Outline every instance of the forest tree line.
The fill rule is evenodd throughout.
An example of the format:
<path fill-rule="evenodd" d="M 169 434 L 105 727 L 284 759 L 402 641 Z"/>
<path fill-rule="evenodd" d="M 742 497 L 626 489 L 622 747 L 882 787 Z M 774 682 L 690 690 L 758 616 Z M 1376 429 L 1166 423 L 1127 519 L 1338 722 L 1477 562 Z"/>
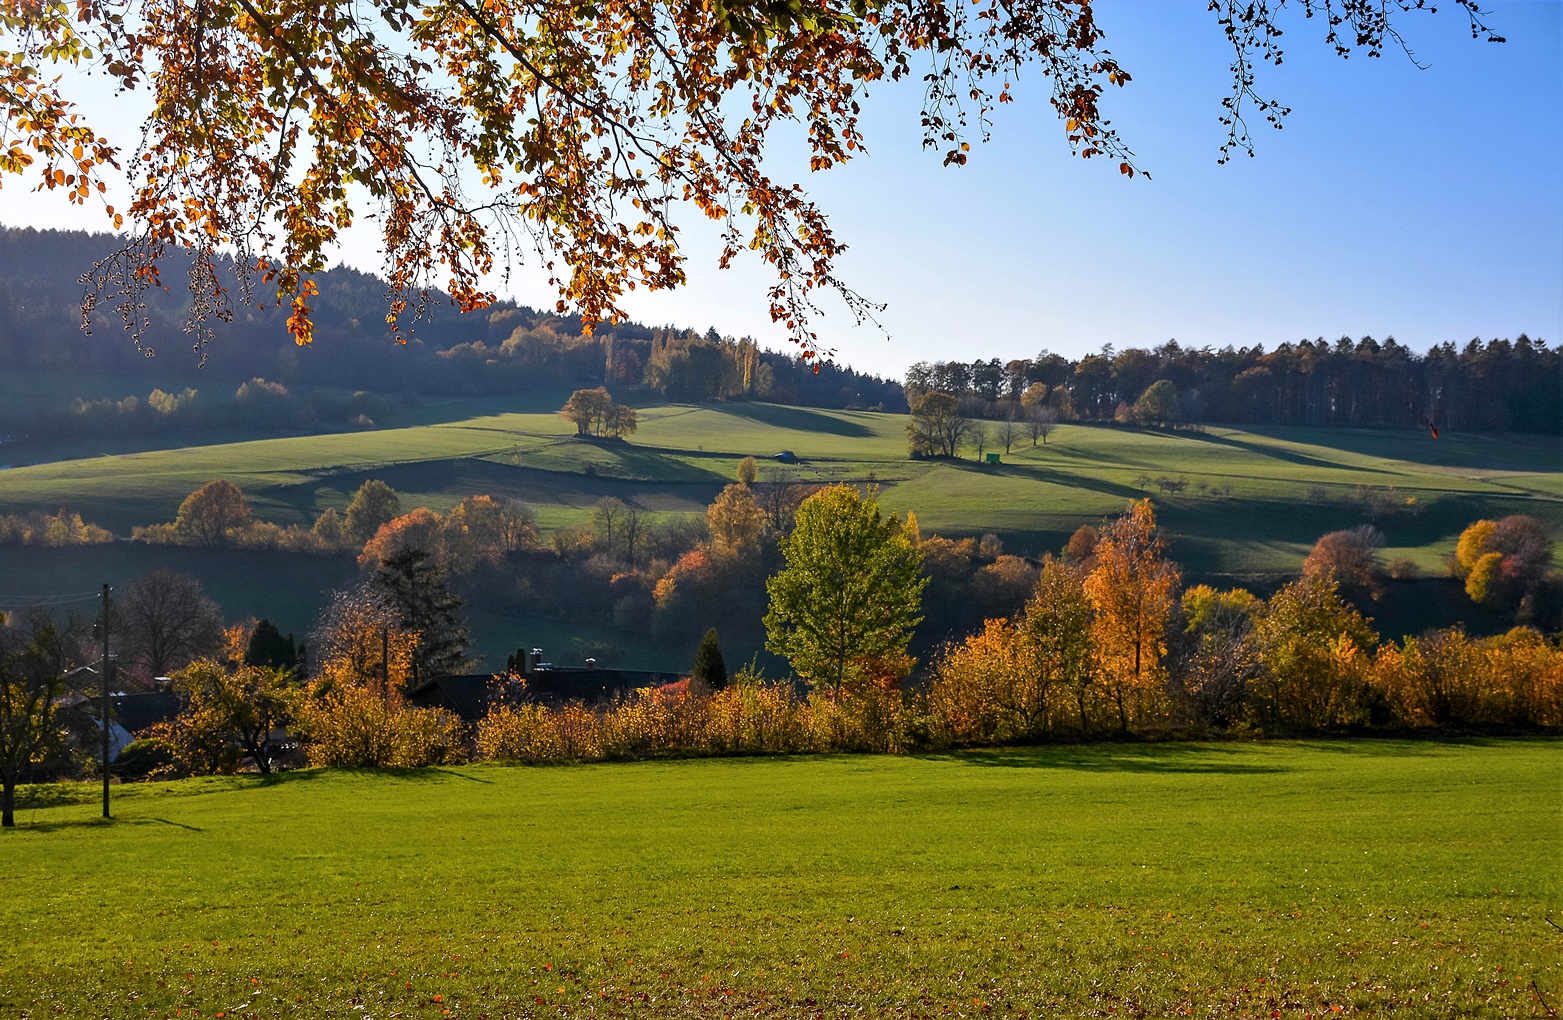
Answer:
<path fill-rule="evenodd" d="M 919 362 L 905 376 L 905 394 L 914 407 L 928 392 L 955 396 L 969 415 L 1001 420 L 1020 418 L 1028 407 L 1049 407 L 1065 419 L 1155 424 L 1190 423 L 1418 428 L 1557 434 L 1563 431 L 1563 352 L 1523 334 L 1516 339 L 1471 340 L 1462 345 L 1449 341 L 1419 354 L 1390 338 L 1284 343 L 1269 351 L 1262 346 L 1189 348 L 1172 341 L 1151 349 L 1105 347 L 1098 353 L 1073 360 L 1045 350 L 1032 359 Z"/>
<path fill-rule="evenodd" d="M 287 429 L 371 424 L 387 412 L 386 394 L 407 398 L 476 395 L 607 386 L 617 394 L 632 389 L 673 401 L 712 401 L 750 398 L 803 406 L 907 410 L 900 384 L 830 363 L 824 365 L 760 347 L 753 340 L 704 331 L 621 322 L 584 335 L 580 319 L 506 302 L 464 314 L 435 294 L 425 321 L 404 324 L 406 344 L 396 344 L 384 326 L 385 283 L 372 275 L 341 267 L 316 276 L 315 343 L 300 349 L 286 333 L 286 311 L 238 306 L 230 323 L 219 323 L 201 361 L 187 332 L 191 300 L 174 266 L 164 267 L 169 290 L 150 293 L 145 310 L 122 322 L 124 307 L 107 298 L 96 307 L 84 333 L 81 274 L 118 246 L 111 235 L 0 227 L 0 362 L 10 369 L 108 375 L 125 380 L 128 389 L 109 400 L 63 400 L 53 413 L 24 422 L 0 408 L 0 431 L 66 431 L 85 418 L 113 418 L 116 427 L 235 425 Z M 196 392 L 150 394 L 170 378 L 191 381 L 201 364 Z"/>

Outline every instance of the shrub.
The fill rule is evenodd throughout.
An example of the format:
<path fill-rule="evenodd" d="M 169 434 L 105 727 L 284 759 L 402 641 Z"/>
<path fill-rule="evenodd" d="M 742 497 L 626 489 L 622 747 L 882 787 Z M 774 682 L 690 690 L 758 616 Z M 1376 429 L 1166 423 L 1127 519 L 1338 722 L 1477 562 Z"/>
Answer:
<path fill-rule="evenodd" d="M 175 753 L 165 741 L 153 738 L 143 738 L 132 741 L 123 748 L 113 765 L 114 770 L 121 776 L 128 779 L 142 779 L 157 774 L 169 774 L 175 763 Z"/>
<path fill-rule="evenodd" d="M 1505 635 L 1473 642 L 1457 628 L 1406 639 L 1400 647 L 1389 644 L 1380 649 L 1374 661 L 1374 683 L 1384 692 L 1400 721 L 1415 726 L 1466 726 L 1505 725 L 1553 727 L 1563 725 L 1563 649 L 1529 628 L 1516 628 Z"/>
<path fill-rule="evenodd" d="M 802 702 L 789 683 L 770 683 L 741 672 L 731 685 L 710 695 L 691 690 L 688 681 L 641 690 L 614 704 L 591 709 L 574 702 L 558 708 L 534 703 L 494 707 L 477 726 L 476 747 L 479 758 L 504 761 L 533 762 L 653 757 L 680 754 L 761 754 L 844 751 L 896 752 L 937 745 L 936 723 L 887 683 L 836 701 L 819 695 Z"/>
<path fill-rule="evenodd" d="M 112 542 L 112 534 L 102 527 L 84 522 L 80 515 L 60 509 L 56 514 L 47 515 L 37 512 L 24 515 L 0 515 L 0 544 L 47 546 L 53 547 L 98 544 Z"/>
<path fill-rule="evenodd" d="M 308 756 L 311 766 L 382 767 L 410 767 L 462 763 L 468 759 L 461 719 L 446 710 L 408 707 L 364 688 L 344 687 L 305 705 L 299 714 L 300 729 L 309 741 Z"/>

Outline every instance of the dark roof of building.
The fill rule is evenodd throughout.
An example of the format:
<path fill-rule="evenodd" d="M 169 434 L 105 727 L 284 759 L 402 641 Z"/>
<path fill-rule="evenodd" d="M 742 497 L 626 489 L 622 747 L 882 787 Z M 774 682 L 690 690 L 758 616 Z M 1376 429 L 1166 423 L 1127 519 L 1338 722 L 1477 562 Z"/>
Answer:
<path fill-rule="evenodd" d="M 527 693 L 540 700 L 594 702 L 628 694 L 636 689 L 661 686 L 677 682 L 683 678 L 680 674 L 651 671 L 566 667 L 550 667 L 532 671 L 526 678 Z"/>
<path fill-rule="evenodd" d="M 450 675 L 435 677 L 409 692 L 406 697 L 409 703 L 418 707 L 445 709 L 454 712 L 464 720 L 473 721 L 482 717 L 486 713 L 491 697 L 503 693 L 505 681 L 493 674 L 472 674 L 468 675 Z"/>
<path fill-rule="evenodd" d="M 507 698 L 558 703 L 576 701 L 591 703 L 605 701 L 640 688 L 660 686 L 682 680 L 681 674 L 650 671 L 548 667 L 536 669 L 523 678 L 491 674 L 448 675 L 433 678 L 408 693 L 407 701 L 414 706 L 444 708 L 470 722 L 482 718 L 493 701 Z"/>
<path fill-rule="evenodd" d="M 110 695 L 111 708 L 114 720 L 132 735 L 157 723 L 172 720 L 178 715 L 182 707 L 181 699 L 176 693 L 167 691 L 115 694 Z"/>

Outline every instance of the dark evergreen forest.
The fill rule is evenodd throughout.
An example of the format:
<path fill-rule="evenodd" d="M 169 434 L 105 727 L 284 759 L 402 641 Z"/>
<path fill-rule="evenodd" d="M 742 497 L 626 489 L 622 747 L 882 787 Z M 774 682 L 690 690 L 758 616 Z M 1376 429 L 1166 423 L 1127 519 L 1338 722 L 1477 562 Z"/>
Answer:
<path fill-rule="evenodd" d="M 1052 406 L 1062 418 L 1107 421 L 1416 428 L 1557 434 L 1563 430 L 1563 351 L 1523 335 L 1515 339 L 1471 340 L 1461 346 L 1449 341 L 1420 355 L 1390 338 L 1284 343 L 1269 351 L 1260 346 L 1193 349 L 1172 341 L 1150 350 L 1110 348 L 1075 361 L 1046 351 L 1031 359 L 919 363 L 909 369 L 904 385 L 910 398 L 937 391 L 960 397 L 969 415 L 1002 418 L 1014 407 Z M 1160 388 L 1155 413 L 1147 415 L 1142 398 L 1162 380 L 1174 389 Z M 1175 395 L 1175 413 L 1169 417 L 1161 408 Z"/>

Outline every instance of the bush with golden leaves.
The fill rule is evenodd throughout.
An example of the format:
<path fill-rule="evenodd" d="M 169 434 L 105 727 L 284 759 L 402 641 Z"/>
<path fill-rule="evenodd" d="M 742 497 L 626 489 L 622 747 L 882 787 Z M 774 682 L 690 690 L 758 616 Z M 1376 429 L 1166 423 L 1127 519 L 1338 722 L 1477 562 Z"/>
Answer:
<path fill-rule="evenodd" d="M 298 713 L 298 729 L 308 742 L 307 755 L 312 767 L 411 767 L 464 763 L 467 759 L 464 726 L 459 717 L 442 709 L 408 707 L 394 698 L 359 687 L 344 687 L 305 702 Z"/>
<path fill-rule="evenodd" d="M 1252 685 L 1258 713 L 1264 725 L 1288 729 L 1314 730 L 1331 727 L 1361 725 L 1374 721 L 1374 690 L 1367 683 L 1371 662 L 1369 654 L 1379 639 L 1367 621 L 1341 599 L 1335 582 L 1329 577 L 1306 577 L 1284 587 L 1271 598 L 1254 630 L 1262 669 Z"/>
<path fill-rule="evenodd" d="M 477 757 L 502 761 L 534 762 L 636 758 L 696 754 L 761 754 L 854 751 L 897 752 L 936 744 L 928 718 L 889 681 L 835 700 L 819 694 L 803 701 L 789 683 L 770 683 L 741 673 L 727 688 L 714 692 L 691 690 L 688 681 L 638 691 L 616 703 L 591 709 L 577 703 L 554 707 L 533 703 L 493 707 L 476 728 Z M 883 671 L 892 676 L 898 667 L 892 664 Z"/>
<path fill-rule="evenodd" d="M 23 515 L 0 515 L 0 544 L 43 546 L 54 547 L 110 543 L 114 538 L 109 531 L 99 526 L 84 522 L 79 513 L 70 513 L 62 509 L 52 515 L 35 512 Z"/>
<path fill-rule="evenodd" d="M 950 646 L 936 665 L 934 677 L 927 694 L 930 711 L 947 725 L 955 741 L 980 744 L 1011 741 L 1031 734 L 1024 720 L 1009 709 L 1014 691 L 1026 681 L 1030 657 L 1026 652 L 1024 635 L 1010 619 L 988 619 L 982 631 Z"/>
<path fill-rule="evenodd" d="M 1502 636 L 1473 640 L 1456 627 L 1380 647 L 1373 665 L 1373 680 L 1388 699 L 1399 721 L 1412 726 L 1446 726 L 1469 727 L 1498 726 L 1553 727 L 1563 725 L 1563 649 L 1534 630 L 1519 627 Z"/>

